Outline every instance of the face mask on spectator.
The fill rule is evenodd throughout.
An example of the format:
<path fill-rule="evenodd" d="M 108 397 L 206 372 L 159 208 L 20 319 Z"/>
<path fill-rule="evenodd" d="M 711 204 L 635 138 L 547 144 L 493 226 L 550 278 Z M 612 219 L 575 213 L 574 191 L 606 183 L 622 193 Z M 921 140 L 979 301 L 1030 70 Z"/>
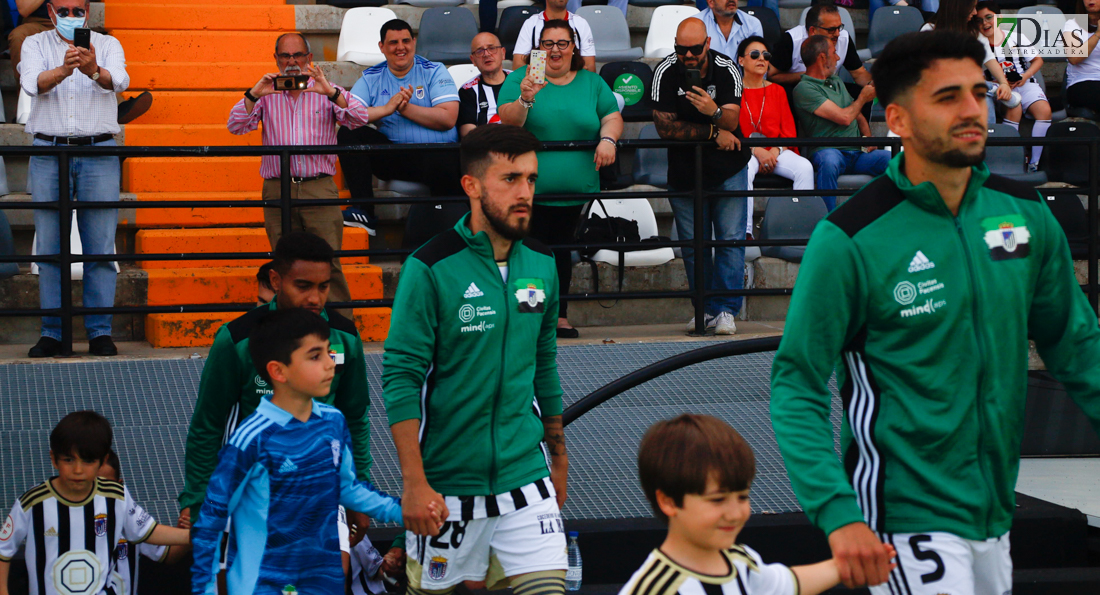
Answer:
<path fill-rule="evenodd" d="M 64 39 L 70 40 L 74 39 L 75 29 L 84 26 L 86 20 L 86 16 L 55 16 L 55 25 L 58 32 Z"/>

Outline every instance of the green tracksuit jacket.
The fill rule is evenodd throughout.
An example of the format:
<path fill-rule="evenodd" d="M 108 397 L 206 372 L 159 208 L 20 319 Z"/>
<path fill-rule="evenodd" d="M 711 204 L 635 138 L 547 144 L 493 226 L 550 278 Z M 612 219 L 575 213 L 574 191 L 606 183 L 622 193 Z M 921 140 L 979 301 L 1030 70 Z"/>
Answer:
<path fill-rule="evenodd" d="M 808 244 L 773 367 L 771 412 L 774 428 L 795 492 L 812 522 L 827 533 L 863 519 L 876 531 L 891 533 L 945 531 L 973 541 L 1002 535 L 1011 528 L 1025 403 L 1029 337 L 1033 338 L 1046 365 L 1100 430 L 1100 331 L 1097 320 L 1077 282 L 1064 232 L 1033 188 L 989 173 L 984 164 L 974 168 L 957 217 L 952 215 L 930 181 L 914 187 L 901 171 L 904 156 L 897 156 L 888 169 L 817 226 Z M 826 386 L 835 364 L 843 404 L 842 461 L 837 460 L 829 417 L 830 393 Z"/>
<path fill-rule="evenodd" d="M 192 508 L 194 522 L 205 496 L 208 482 L 217 464 L 219 451 L 238 424 L 254 412 L 263 397 L 273 392 L 257 373 L 249 354 L 248 337 L 256 323 L 268 312 L 276 309 L 276 299 L 269 304 L 261 306 L 222 326 L 218 331 L 203 369 L 198 395 L 186 441 L 184 490 L 178 498 L 181 508 Z M 330 354 L 337 363 L 330 394 L 319 401 L 337 407 L 345 416 L 353 442 L 353 453 L 359 478 L 367 481 L 372 463 L 369 445 L 369 395 L 363 346 L 354 323 L 334 311 L 326 309 L 321 314 L 330 324 Z"/>
<path fill-rule="evenodd" d="M 385 344 L 383 380 L 385 404 L 390 425 L 410 419 L 420 419 L 420 440 L 426 476 L 433 489 L 448 496 L 483 496 L 504 493 L 549 475 L 548 456 L 542 444 L 544 429 L 541 418 L 562 414 L 562 393 L 556 367 L 556 330 L 558 311 L 558 282 L 553 256 L 546 247 L 530 239 L 515 243 L 508 258 L 507 283 L 502 280 L 487 234 L 470 232 L 467 215 L 450 230 L 441 233 L 414 253 L 403 265 L 393 307 L 390 332 Z"/>

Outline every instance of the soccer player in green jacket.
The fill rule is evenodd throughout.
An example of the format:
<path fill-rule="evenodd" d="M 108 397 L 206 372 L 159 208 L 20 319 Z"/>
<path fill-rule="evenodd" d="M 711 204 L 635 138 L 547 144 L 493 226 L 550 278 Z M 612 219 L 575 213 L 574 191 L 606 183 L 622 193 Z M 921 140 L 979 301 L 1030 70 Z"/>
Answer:
<path fill-rule="evenodd" d="M 564 529 L 560 513 L 566 494 L 567 458 L 562 424 L 562 393 L 556 367 L 558 284 L 553 256 L 545 246 L 524 238 L 531 222 L 539 143 L 530 132 L 515 126 L 493 125 L 476 128 L 461 141 L 462 183 L 472 208 L 453 228 L 434 237 L 406 260 L 395 298 L 390 331 L 385 347 L 383 379 L 385 404 L 404 478 L 403 517 L 408 532 L 408 574 L 410 595 L 449 593 L 462 581 L 488 581 L 490 588 L 511 584 L 515 595 L 563 593 L 566 564 Z M 431 523 L 428 507 L 433 501 L 444 511 L 442 528 Z"/>
<path fill-rule="evenodd" d="M 901 137 L 905 150 L 891 161 L 886 174 L 872 181 L 817 226 L 807 247 L 772 373 L 772 420 L 795 492 L 811 521 L 826 533 L 845 585 L 872 585 L 871 594 L 933 595 L 938 593 L 1000 595 L 1013 589 L 1009 542 L 1025 405 L 1029 338 L 1033 339 L 1048 370 L 1064 383 L 1072 397 L 1100 430 L 1100 333 L 1096 314 L 1079 287 L 1064 232 L 1033 187 L 990 174 L 983 161 L 986 135 L 986 87 L 981 67 L 985 51 L 973 36 L 937 31 L 900 36 L 888 45 L 873 67 L 874 84 L 891 130 Z M 827 383 L 835 365 L 844 409 L 840 461 L 835 454 Z M 892 573 L 879 545 L 884 541 L 896 546 L 898 566 Z"/>
<path fill-rule="evenodd" d="M 276 294 L 274 299 L 223 325 L 217 332 L 202 373 L 199 392 L 188 433 L 185 454 L 185 486 L 178 499 L 183 514 L 195 523 L 204 498 L 209 480 L 217 464 L 219 451 L 238 424 L 254 411 L 264 396 L 272 393 L 271 387 L 256 373 L 248 349 L 248 336 L 258 320 L 271 310 L 301 307 L 321 315 L 330 325 L 330 355 L 336 366 L 330 394 L 319 401 L 336 407 L 344 414 L 352 439 L 353 456 L 359 479 L 368 481 L 372 460 L 369 447 L 369 397 L 363 346 L 354 322 L 325 307 L 332 273 L 333 250 L 322 238 L 306 232 L 296 232 L 283 237 L 276 246 L 272 268 L 271 282 Z M 349 523 L 364 531 L 368 524 L 367 516 L 348 510 Z"/>

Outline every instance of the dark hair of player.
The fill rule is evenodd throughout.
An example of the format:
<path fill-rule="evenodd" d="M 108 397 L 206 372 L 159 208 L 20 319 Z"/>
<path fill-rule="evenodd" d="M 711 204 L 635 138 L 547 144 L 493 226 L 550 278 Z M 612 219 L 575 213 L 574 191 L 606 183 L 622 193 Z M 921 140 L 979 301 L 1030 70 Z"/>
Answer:
<path fill-rule="evenodd" d="M 502 124 L 478 126 L 462 139 L 460 151 L 462 173 L 481 179 L 492 160 L 491 154 L 504 157 L 511 161 L 524 154 L 540 150 L 542 146 L 541 142 L 529 131 L 521 127 Z"/>
<path fill-rule="evenodd" d="M 292 353 L 300 347 L 302 339 L 308 336 L 314 336 L 322 340 L 329 340 L 330 327 L 322 317 L 308 310 L 300 308 L 292 308 L 283 310 L 276 310 L 262 317 L 253 329 L 249 337 L 249 352 L 257 372 L 264 381 L 272 382 L 267 370 L 267 364 L 272 361 L 277 361 L 286 365 L 290 365 Z"/>
<path fill-rule="evenodd" d="M 873 82 L 879 102 L 885 107 L 895 102 L 920 81 L 925 70 L 938 60 L 971 59 L 981 68 L 985 57 L 985 51 L 981 42 L 971 35 L 949 31 L 942 31 L 938 29 L 930 32 L 915 32 L 902 35 L 896 38 L 887 45 L 872 67 Z"/>
<path fill-rule="evenodd" d="M 272 267 L 281 275 L 288 274 L 295 261 L 320 262 L 331 262 L 334 257 L 334 252 L 331 246 L 323 239 L 313 234 L 306 232 L 296 232 L 283 236 L 277 243 L 274 253 L 274 259 L 271 263 Z"/>
<path fill-rule="evenodd" d="M 122 473 L 120 460 L 116 452 L 112 449 L 108 453 L 106 461 L 106 465 L 114 469 L 116 474 L 115 481 L 122 482 Z"/>
<path fill-rule="evenodd" d="M 379 39 L 383 42 L 385 42 L 387 33 L 391 31 L 408 31 L 411 37 L 416 38 L 412 28 L 409 23 L 401 19 L 391 19 L 383 24 L 380 29 L 380 35 Z"/>
<path fill-rule="evenodd" d="M 74 456 L 87 461 L 102 461 L 111 450 L 113 435 L 109 421 L 97 412 L 89 410 L 72 412 L 60 420 L 50 434 L 50 450 L 56 456 Z"/>
<path fill-rule="evenodd" d="M 753 43 L 759 43 L 764 45 L 766 51 L 770 52 L 770 48 L 764 38 L 760 36 L 753 35 L 745 39 L 739 44 L 737 52 L 737 57 L 744 57 L 748 47 Z"/>
<path fill-rule="evenodd" d="M 643 490 L 656 516 L 664 521 L 668 520 L 657 503 L 657 490 L 672 498 L 679 508 L 686 494 L 704 494 L 709 476 L 714 476 L 719 486 L 724 490 L 737 491 L 748 489 L 755 475 L 755 459 L 752 449 L 739 433 L 726 423 L 714 417 L 694 414 L 684 414 L 672 419 L 655 423 L 648 429 L 641 442 L 638 454 L 639 477 Z"/>
<path fill-rule="evenodd" d="M 821 35 L 814 35 L 808 37 L 802 44 L 800 50 L 800 56 L 807 69 L 816 62 L 819 56 L 831 50 L 832 40 L 825 36 Z"/>
<path fill-rule="evenodd" d="M 270 272 L 274 265 L 274 261 L 269 261 L 259 267 L 256 275 L 258 284 L 262 287 L 270 291 L 274 291 L 274 290 L 270 283 Z"/>

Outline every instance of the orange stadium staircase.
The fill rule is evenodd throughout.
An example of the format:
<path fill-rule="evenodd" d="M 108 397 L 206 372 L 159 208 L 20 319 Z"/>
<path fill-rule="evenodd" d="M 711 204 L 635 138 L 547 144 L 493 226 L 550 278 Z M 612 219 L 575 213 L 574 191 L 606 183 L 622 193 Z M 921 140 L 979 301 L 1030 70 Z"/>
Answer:
<path fill-rule="evenodd" d="M 238 137 L 225 129 L 230 108 L 263 74 L 274 70 L 274 41 L 280 33 L 295 30 L 295 8 L 278 0 L 237 0 L 224 5 L 208 0 L 170 0 L 159 5 L 148 0 L 106 0 L 105 26 L 124 46 L 131 80 L 128 97 L 147 89 L 154 92 L 153 107 L 134 124 L 125 125 L 125 144 L 133 146 L 261 145 L 260 131 Z M 136 241 L 136 254 L 179 253 L 257 252 L 269 250 L 261 208 L 135 209 Z M 236 200 L 260 198 L 259 157 L 225 158 L 130 158 L 123 162 L 122 191 L 134 193 L 138 201 L 181 200 Z M 248 303 L 256 300 L 255 271 L 262 261 L 190 261 L 140 262 L 148 277 L 148 305 Z M 146 337 L 154 347 L 209 346 L 218 327 L 238 313 L 176 313 L 147 315 L 145 325 Z M 361 257 L 341 261 L 354 299 L 383 298 L 382 270 Z M 383 341 L 389 329 L 389 308 L 356 309 L 356 322 L 364 341 Z M 366 249 L 369 244 L 365 230 L 345 227 L 344 249 Z M 341 196 L 348 196 L 340 177 Z"/>

